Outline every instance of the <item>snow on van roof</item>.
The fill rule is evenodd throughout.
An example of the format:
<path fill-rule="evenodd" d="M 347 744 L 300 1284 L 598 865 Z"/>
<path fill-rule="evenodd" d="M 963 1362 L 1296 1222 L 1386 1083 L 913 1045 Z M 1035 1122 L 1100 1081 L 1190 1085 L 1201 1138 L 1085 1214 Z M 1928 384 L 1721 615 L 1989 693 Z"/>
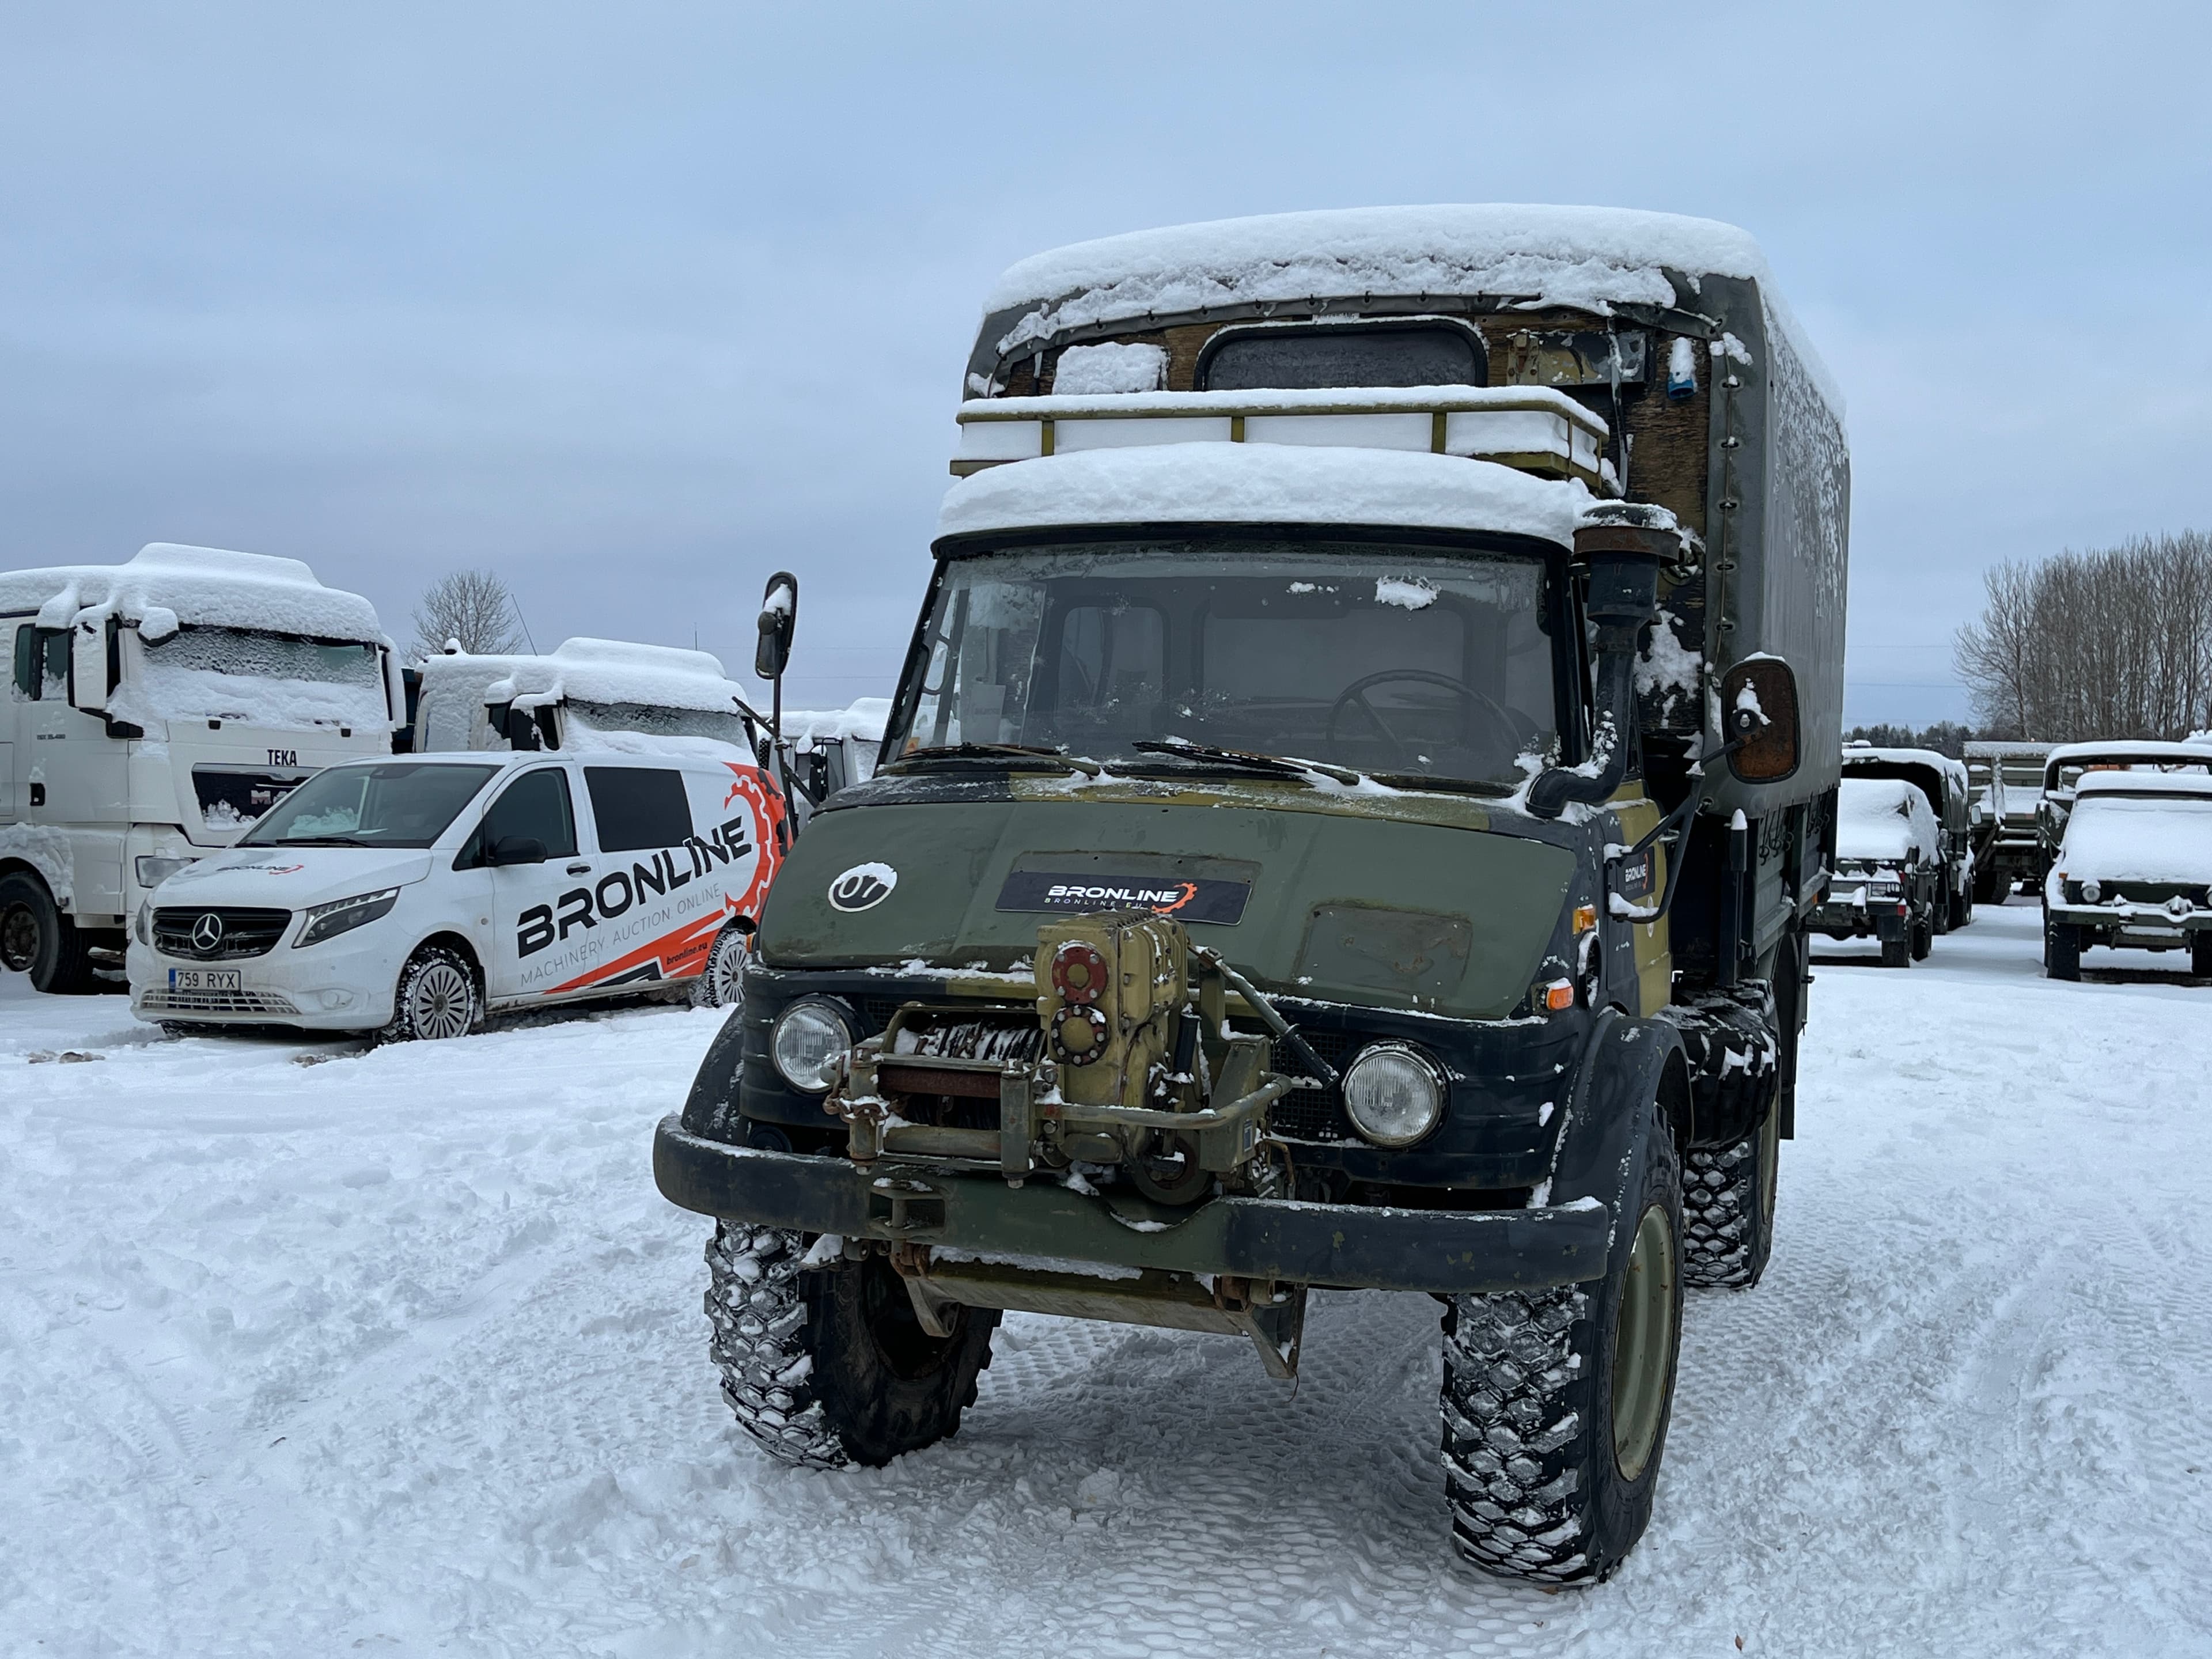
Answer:
<path fill-rule="evenodd" d="M 1581 483 L 1543 480 L 1495 463 L 1425 453 L 1263 444 L 1187 443 L 1076 452 L 992 466 L 957 483 L 944 499 L 938 536 L 1046 527 L 1150 523 L 1311 523 L 1522 533 L 1570 547 L 1581 514 L 1595 501 Z"/>
<path fill-rule="evenodd" d="M 1069 329 L 1242 304 L 1364 298 L 1369 295 L 1507 296 L 1606 313 L 1620 303 L 1692 307 L 1700 277 L 1709 275 L 1752 279 L 1839 418 L 1843 400 L 1775 290 L 1771 268 L 1754 238 L 1739 228 L 1709 219 L 1620 208 L 1494 204 L 1323 210 L 1200 222 L 1124 234 L 1037 253 L 1008 268 L 985 300 L 986 317 L 1020 308 L 1024 312 L 995 345 L 1001 356 Z M 1691 291 L 1679 293 L 1673 272 Z"/>
<path fill-rule="evenodd" d="M 222 626 L 325 639 L 380 642 L 384 636 L 372 605 L 360 595 L 324 586 L 307 563 L 286 557 L 171 544 L 149 544 L 124 564 L 52 567 L 0 574 L 0 614 L 36 611 L 40 626 L 64 629 L 80 620 L 100 623 L 111 615 L 137 626 L 150 639 L 164 639 L 180 624 Z"/>
<path fill-rule="evenodd" d="M 1937 856 L 1941 836 L 1930 804 L 1921 790 L 1904 780 L 1854 777 L 1846 774 L 1838 785 L 1837 854 L 1839 858 L 1888 862 Z"/>
<path fill-rule="evenodd" d="M 488 694 L 493 702 L 509 696 L 526 706 L 556 703 L 566 698 L 606 704 L 629 704 L 732 713 L 744 690 L 725 676 L 721 661 L 709 652 L 576 636 L 564 641 L 551 653 L 482 658 L 442 656 L 430 659 L 425 669 L 434 673 L 438 664 L 497 664 L 505 672 Z"/>

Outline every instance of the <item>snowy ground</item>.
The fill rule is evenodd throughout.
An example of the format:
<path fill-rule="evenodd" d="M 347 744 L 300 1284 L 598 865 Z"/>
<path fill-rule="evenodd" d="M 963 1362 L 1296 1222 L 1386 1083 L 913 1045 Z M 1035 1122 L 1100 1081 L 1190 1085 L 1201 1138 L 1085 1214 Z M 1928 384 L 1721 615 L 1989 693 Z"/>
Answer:
<path fill-rule="evenodd" d="M 1012 1317 L 962 1436 L 884 1471 L 813 1475 L 775 1467 L 741 1441 L 717 1398 L 705 1354 L 700 1222 L 661 1203 L 647 1171 L 650 1126 L 679 1098 L 715 1017 L 664 1009 L 538 1024 L 447 1045 L 375 1051 L 266 1041 L 164 1041 L 112 999 L 61 1000 L 0 989 L 0 1652 L 19 1654 L 1774 1654 L 2050 1655 L 2212 1653 L 2212 1123 L 2206 1114 L 2212 991 L 2166 973 L 2063 986 L 2038 977 L 2034 908 L 2015 900 L 1901 973 L 1834 957 L 1819 963 L 1798 1140 L 1784 1149 L 1780 1242 L 1763 1288 L 1693 1299 L 1656 1521 L 1638 1553 L 1608 1585 L 1552 1596 L 1475 1577 L 1448 1552 L 1437 1462 L 1435 1309 L 1425 1298 L 1320 1297 L 1297 1391 L 1268 1382 L 1241 1343 Z M 2092 953 L 2089 969 L 2174 963 Z"/>

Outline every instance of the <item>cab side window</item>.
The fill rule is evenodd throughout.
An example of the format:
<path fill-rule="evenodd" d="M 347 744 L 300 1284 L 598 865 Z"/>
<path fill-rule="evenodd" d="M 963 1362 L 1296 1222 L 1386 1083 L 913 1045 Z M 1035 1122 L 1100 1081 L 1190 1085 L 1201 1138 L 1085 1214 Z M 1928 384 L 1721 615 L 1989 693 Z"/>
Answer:
<path fill-rule="evenodd" d="M 547 859 L 574 857 L 578 848 L 567 775 L 558 768 L 532 771 L 515 780 L 489 809 L 479 834 L 481 845 L 487 852 L 503 839 L 532 840 L 544 844 Z"/>
<path fill-rule="evenodd" d="M 15 701 L 36 700 L 40 687 L 36 630 L 33 623 L 23 623 L 12 629 L 12 666 L 11 695 Z"/>
<path fill-rule="evenodd" d="M 12 652 L 11 701 L 31 701 L 66 698 L 70 638 L 67 630 L 41 629 L 31 622 L 17 624 L 13 630 Z"/>
<path fill-rule="evenodd" d="M 692 837 L 694 830 L 682 773 L 661 768 L 586 767 L 585 774 L 595 820 L 600 852 L 610 853 L 678 847 Z"/>

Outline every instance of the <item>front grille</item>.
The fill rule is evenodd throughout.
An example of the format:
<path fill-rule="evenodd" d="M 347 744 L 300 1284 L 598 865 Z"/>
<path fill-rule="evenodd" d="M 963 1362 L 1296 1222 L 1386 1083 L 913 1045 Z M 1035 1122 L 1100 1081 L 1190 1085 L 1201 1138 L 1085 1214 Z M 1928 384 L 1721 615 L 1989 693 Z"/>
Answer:
<path fill-rule="evenodd" d="M 150 990 L 143 994 L 139 1006 L 146 1012 L 191 1012 L 275 1018 L 296 1016 L 300 1012 L 295 1004 L 281 994 L 247 991 L 234 992 Z"/>
<path fill-rule="evenodd" d="M 1296 1090 L 1275 1103 L 1269 1111 L 1269 1128 L 1274 1134 L 1293 1139 L 1312 1141 L 1343 1141 L 1356 1139 L 1343 1109 L 1340 1089 Z M 1301 1030 L 1299 1034 L 1322 1060 L 1340 1073 L 1349 1059 L 1365 1040 L 1358 1035 L 1338 1031 Z M 1278 1044 L 1276 1063 L 1279 1069 L 1296 1063 Z M 1265 1030 L 1254 1023 L 1249 1027 L 1255 1034 Z"/>
<path fill-rule="evenodd" d="M 279 942 L 292 916 L 287 909 L 238 907 L 162 908 L 155 913 L 152 932 L 155 948 L 165 956 L 202 961 L 231 960 L 267 954 Z M 200 941 L 211 931 L 202 927 L 210 917 L 221 927 L 211 948 L 204 948 Z"/>

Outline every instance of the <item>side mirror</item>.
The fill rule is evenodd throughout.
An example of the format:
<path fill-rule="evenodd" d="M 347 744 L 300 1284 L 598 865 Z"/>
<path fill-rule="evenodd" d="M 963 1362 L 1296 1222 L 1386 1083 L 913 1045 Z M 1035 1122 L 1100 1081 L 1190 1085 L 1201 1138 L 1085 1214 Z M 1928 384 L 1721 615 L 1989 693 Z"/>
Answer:
<path fill-rule="evenodd" d="M 1723 677 L 1720 697 L 1723 739 L 1736 745 L 1729 753 L 1729 769 L 1739 781 L 1748 783 L 1772 783 L 1789 778 L 1797 769 L 1800 759 L 1800 730 L 1797 692 L 1793 670 L 1779 657 L 1759 656 L 1739 662 Z"/>
<path fill-rule="evenodd" d="M 547 856 L 547 850 L 543 842 L 534 838 L 516 836 L 501 836 L 491 843 L 485 862 L 494 867 L 499 867 L 543 863 Z"/>
<path fill-rule="evenodd" d="M 80 623 L 71 633 L 70 699 L 73 707 L 86 712 L 99 713 L 106 709 L 111 690 L 109 628 Z"/>
<path fill-rule="evenodd" d="M 788 662 L 798 609 L 798 580 L 788 572 L 778 572 L 769 580 L 757 623 L 759 635 L 755 663 L 756 677 L 772 683 L 781 678 Z"/>

